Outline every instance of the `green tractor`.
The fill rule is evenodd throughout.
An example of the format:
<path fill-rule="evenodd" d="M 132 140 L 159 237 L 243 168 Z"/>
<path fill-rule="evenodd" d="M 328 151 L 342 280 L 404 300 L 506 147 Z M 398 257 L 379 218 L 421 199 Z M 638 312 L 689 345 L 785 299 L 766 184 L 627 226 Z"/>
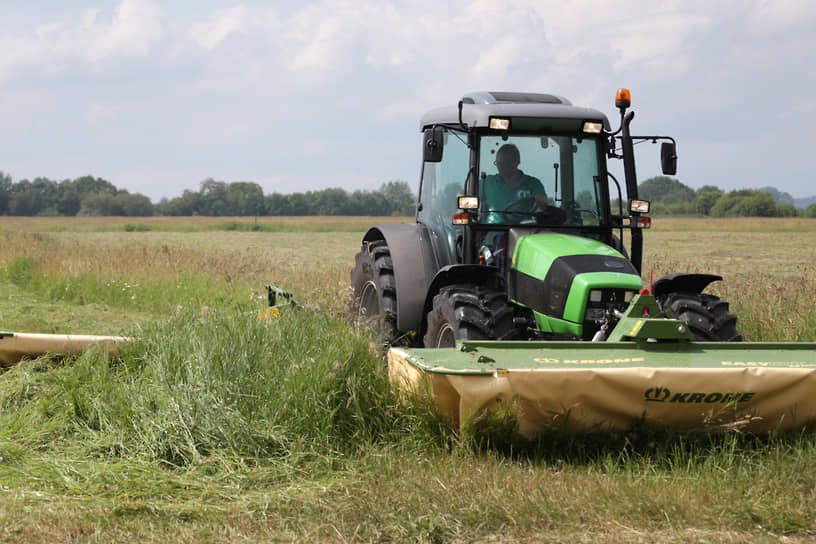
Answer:
<path fill-rule="evenodd" d="M 423 164 L 415 223 L 374 225 L 365 235 L 351 275 L 352 311 L 358 317 L 376 318 L 382 339 L 388 344 L 431 348 L 454 347 L 457 342 L 479 340 L 517 340 L 606 341 L 639 294 L 653 294 L 662 316 L 685 322 L 689 331 L 677 333 L 701 341 L 740 341 L 728 303 L 702 291 L 720 276 L 704 274 L 671 274 L 645 287 L 641 279 L 643 229 L 650 227 L 649 202 L 639 199 L 633 147 L 636 142 L 661 140 L 660 158 L 664 175 L 676 173 L 676 143 L 668 136 L 631 136 L 630 92 L 620 88 L 615 99 L 621 116 L 619 129 L 613 131 L 606 116 L 601 111 L 575 106 L 559 95 L 507 92 L 477 92 L 466 95 L 456 106 L 433 109 L 422 118 Z M 607 170 L 607 159 L 623 160 L 625 197 L 620 182 Z"/>

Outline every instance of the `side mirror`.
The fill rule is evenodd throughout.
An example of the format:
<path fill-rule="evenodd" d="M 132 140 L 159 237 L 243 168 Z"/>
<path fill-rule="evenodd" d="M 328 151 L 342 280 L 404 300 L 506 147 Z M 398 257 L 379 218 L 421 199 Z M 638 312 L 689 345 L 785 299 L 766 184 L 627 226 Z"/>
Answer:
<path fill-rule="evenodd" d="M 444 134 L 444 129 L 440 126 L 435 126 L 424 130 L 423 139 L 423 161 L 426 162 L 436 163 L 441 162 L 443 154 Z"/>
<path fill-rule="evenodd" d="M 674 142 L 663 142 L 661 145 L 661 165 L 663 174 L 668 175 L 675 175 L 677 168 L 677 160 L 676 147 Z"/>

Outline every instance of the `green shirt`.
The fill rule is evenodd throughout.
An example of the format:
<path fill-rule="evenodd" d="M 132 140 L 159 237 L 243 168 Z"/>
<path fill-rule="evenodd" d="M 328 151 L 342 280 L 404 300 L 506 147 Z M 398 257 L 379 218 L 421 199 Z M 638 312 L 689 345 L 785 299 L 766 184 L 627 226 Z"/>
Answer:
<path fill-rule="evenodd" d="M 510 211 L 523 212 L 533 212 L 536 207 L 533 197 L 539 194 L 545 194 L 545 190 L 539 179 L 525 174 L 520 170 L 520 178 L 512 188 L 508 187 L 499 174 L 495 174 L 488 176 L 484 179 L 480 193 L 482 204 L 482 209 L 488 211 L 483 222 L 490 223 L 517 223 L 526 217 L 521 214 L 500 214 L 509 204 L 521 199 L 529 198 L 530 200 L 513 206 Z"/>

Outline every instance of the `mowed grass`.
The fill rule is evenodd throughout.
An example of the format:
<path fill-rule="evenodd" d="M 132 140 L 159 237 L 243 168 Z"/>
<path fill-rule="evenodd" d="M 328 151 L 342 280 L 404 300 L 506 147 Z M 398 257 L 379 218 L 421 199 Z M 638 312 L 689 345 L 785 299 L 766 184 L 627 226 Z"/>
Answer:
<path fill-rule="evenodd" d="M 344 320 L 348 274 L 364 228 L 380 220 L 368 218 L 259 218 L 259 224 L 288 225 L 260 231 L 228 225 L 254 221 L 190 218 L 60 220 L 0 218 L 0 330 L 128 334 L 139 338 L 114 362 L 91 352 L 73 361 L 32 360 L 0 374 L 0 542 L 144 541 L 149 542 L 294 541 L 543 542 L 702 542 L 809 541 L 816 525 L 816 440 L 810 435 L 768 437 L 668 435 L 645 430 L 599 436 L 560 435 L 525 452 L 476 448 L 467 436 L 456 436 L 424 404 L 401 405 L 389 387 L 370 333 Z M 697 221 L 659 219 L 646 235 L 645 272 L 716 272 L 726 279 L 710 289 L 730 301 L 741 331 L 748 339 L 816 341 L 816 222 L 729 220 L 702 232 Z M 264 304 L 264 284 L 271 281 L 291 291 L 303 308 L 266 324 L 250 314 Z M 151 228 L 127 229 L 123 225 L 143 223 Z"/>

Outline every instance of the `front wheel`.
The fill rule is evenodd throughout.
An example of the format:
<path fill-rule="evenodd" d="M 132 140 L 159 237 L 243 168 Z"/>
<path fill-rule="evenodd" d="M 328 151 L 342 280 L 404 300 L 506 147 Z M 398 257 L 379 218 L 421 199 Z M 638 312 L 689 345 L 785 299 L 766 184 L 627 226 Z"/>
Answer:
<path fill-rule="evenodd" d="M 363 245 L 360 252 L 356 256 L 356 263 L 350 274 L 351 288 L 350 317 L 356 320 L 372 320 L 375 324 L 378 339 L 385 344 L 392 344 L 398 337 L 396 322 L 396 289 L 393 266 L 390 251 L 385 241 L 377 240 Z"/>
<path fill-rule="evenodd" d="M 729 303 L 709 294 L 679 292 L 662 295 L 659 301 L 662 309 L 669 311 L 674 318 L 684 321 L 692 332 L 696 341 L 741 341 L 742 337 L 738 333 L 736 327 L 737 317 L 729 312 Z"/>
<path fill-rule="evenodd" d="M 454 285 L 443 288 L 434 298 L 432 309 L 428 315 L 426 333 L 424 337 L 424 348 L 454 348 L 456 341 L 469 340 L 502 340 L 518 338 L 518 332 L 513 322 L 514 307 L 508 302 L 504 291 L 485 287 L 468 285 Z"/>

